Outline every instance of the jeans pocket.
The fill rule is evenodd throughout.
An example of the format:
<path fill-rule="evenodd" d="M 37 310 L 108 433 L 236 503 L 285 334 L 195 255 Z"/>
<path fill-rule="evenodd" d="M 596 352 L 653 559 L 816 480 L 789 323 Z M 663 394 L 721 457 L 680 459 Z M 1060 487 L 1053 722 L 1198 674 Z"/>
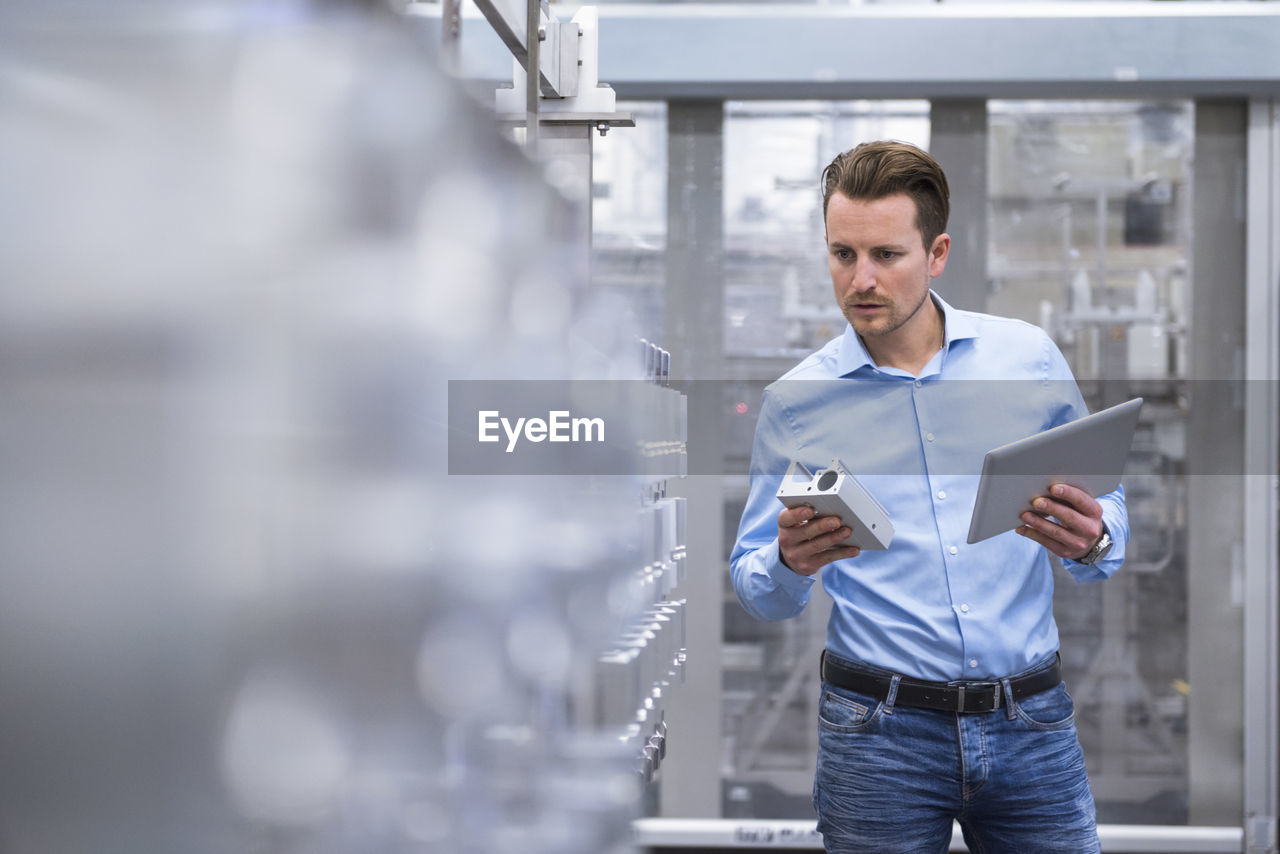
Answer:
<path fill-rule="evenodd" d="M 1015 711 L 1019 719 L 1032 728 L 1043 731 L 1063 730 L 1072 726 L 1074 722 L 1074 704 L 1063 682 L 1056 687 L 1025 698 L 1015 701 Z"/>
<path fill-rule="evenodd" d="M 855 732 L 866 728 L 871 725 L 880 713 L 881 704 L 872 698 L 845 692 L 839 693 L 828 688 L 823 693 L 819 708 L 819 724 L 821 728 L 835 732 Z"/>

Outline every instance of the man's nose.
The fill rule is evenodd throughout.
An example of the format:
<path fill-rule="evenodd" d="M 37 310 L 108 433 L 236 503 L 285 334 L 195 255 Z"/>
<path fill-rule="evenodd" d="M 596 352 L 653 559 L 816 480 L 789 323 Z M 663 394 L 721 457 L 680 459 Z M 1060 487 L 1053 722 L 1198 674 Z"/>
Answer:
<path fill-rule="evenodd" d="M 876 282 L 873 266 L 869 261 L 860 258 L 855 263 L 852 279 L 852 286 L 856 292 L 865 292 L 875 288 Z"/>

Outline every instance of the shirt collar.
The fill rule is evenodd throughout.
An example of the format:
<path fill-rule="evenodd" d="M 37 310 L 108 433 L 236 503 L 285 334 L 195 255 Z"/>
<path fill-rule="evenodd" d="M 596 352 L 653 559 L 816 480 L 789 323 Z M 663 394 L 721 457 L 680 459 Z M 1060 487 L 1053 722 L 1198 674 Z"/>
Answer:
<path fill-rule="evenodd" d="M 966 339 L 977 338 L 979 334 L 976 326 L 967 314 L 953 308 L 934 291 L 930 289 L 930 296 L 943 314 L 944 324 L 944 354 L 949 351 L 954 342 Z M 862 341 L 851 325 L 847 323 L 842 338 L 837 363 L 838 376 L 847 376 L 864 367 L 874 368 L 875 364 L 869 355 Z"/>

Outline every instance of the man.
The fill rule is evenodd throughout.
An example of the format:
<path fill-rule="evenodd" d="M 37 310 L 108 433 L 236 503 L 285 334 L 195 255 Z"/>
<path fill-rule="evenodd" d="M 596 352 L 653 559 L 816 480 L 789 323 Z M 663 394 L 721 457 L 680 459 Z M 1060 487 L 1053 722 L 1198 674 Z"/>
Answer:
<path fill-rule="evenodd" d="M 834 603 L 821 667 L 820 744 L 813 799 L 828 852 L 946 852 L 954 818 L 974 852 L 1098 852 L 1095 812 L 1068 695 L 1059 675 L 1050 553 L 1080 581 L 1108 578 L 1122 563 L 1129 527 L 1122 490 L 1097 499 L 1069 485 L 1057 484 L 1022 514 L 1020 528 L 975 544 L 965 543 L 983 457 L 990 448 L 1086 415 L 1086 408 L 1062 354 L 1042 330 L 1021 321 L 954 309 L 929 287 L 946 267 L 950 246 L 947 178 L 932 157 L 909 144 L 865 143 L 837 157 L 822 174 L 827 254 L 837 301 L 849 322 L 844 334 L 807 358 L 764 392 L 753 450 L 751 490 L 731 559 L 732 582 L 745 609 L 758 619 L 782 620 L 803 610 L 818 572 Z M 840 546 L 850 529 L 834 517 L 815 518 L 811 508 L 780 509 L 774 493 L 790 461 L 798 458 L 811 471 L 841 459 L 888 511 L 896 531 L 887 551 Z"/>

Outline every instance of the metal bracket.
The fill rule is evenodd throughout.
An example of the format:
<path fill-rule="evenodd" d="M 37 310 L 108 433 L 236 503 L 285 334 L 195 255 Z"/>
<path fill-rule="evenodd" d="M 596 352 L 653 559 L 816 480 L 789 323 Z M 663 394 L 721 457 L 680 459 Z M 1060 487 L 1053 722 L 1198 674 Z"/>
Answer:
<path fill-rule="evenodd" d="M 1246 820 L 1245 829 L 1246 854 L 1275 854 L 1277 850 L 1277 818 L 1273 816 L 1251 816 Z"/>
<path fill-rule="evenodd" d="M 613 113 L 616 108 L 616 97 L 612 88 L 598 82 L 598 14 L 596 8 L 584 5 L 569 22 L 560 22 L 551 16 L 545 25 L 546 37 L 541 50 L 541 92 L 545 98 L 555 99 L 554 113 Z M 526 77 L 524 65 L 518 56 L 513 65 L 513 88 L 496 91 L 496 109 L 501 114 L 520 113 L 525 109 L 520 93 L 524 92 Z M 501 0 L 483 0 L 483 2 L 501 2 Z"/>
<path fill-rule="evenodd" d="M 578 93 L 579 28 L 576 22 L 560 22 L 551 12 L 545 0 L 540 0 L 538 65 L 540 74 L 539 86 L 543 96 L 557 98 L 570 97 Z M 476 0 L 476 4 L 513 57 L 521 77 L 517 84 L 517 91 L 523 92 L 523 78 L 528 62 L 526 6 L 521 0 Z"/>

